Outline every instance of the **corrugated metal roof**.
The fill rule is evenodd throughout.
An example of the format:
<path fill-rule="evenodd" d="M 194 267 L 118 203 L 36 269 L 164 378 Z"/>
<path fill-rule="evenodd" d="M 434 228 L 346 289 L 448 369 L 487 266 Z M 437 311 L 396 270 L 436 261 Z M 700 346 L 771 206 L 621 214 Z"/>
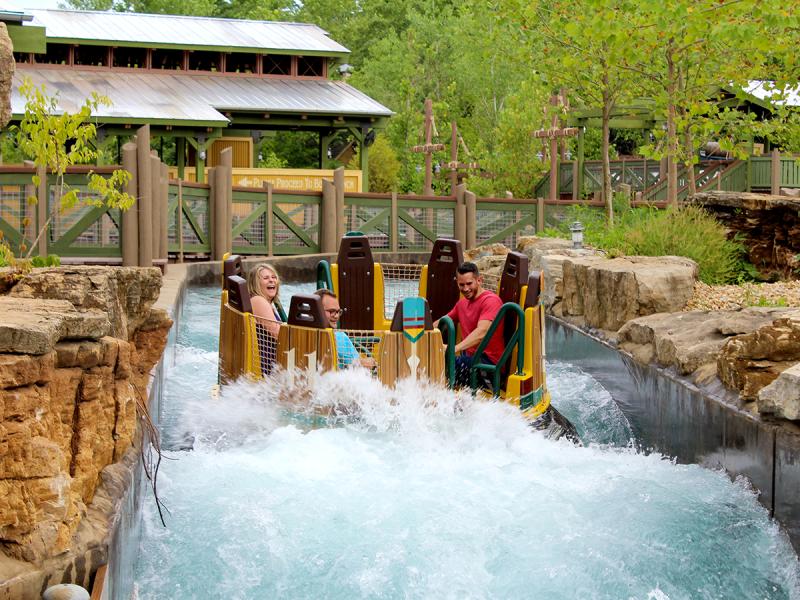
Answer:
<path fill-rule="evenodd" d="M 392 115 L 392 111 L 345 82 L 322 79 L 299 79 L 213 75 L 195 75 L 175 73 L 45 68 L 35 68 L 19 65 L 15 74 L 12 95 L 12 113 L 24 113 L 24 101 L 17 89 L 26 76 L 37 86 L 44 84 L 50 94 L 59 91 L 59 108 L 71 112 L 76 110 L 93 91 L 106 96 L 114 103 L 109 107 L 100 107 L 95 116 L 101 120 L 105 117 L 122 118 L 134 120 L 178 120 L 227 125 L 228 120 L 220 111 L 250 111 L 268 113 L 386 117 Z"/>
<path fill-rule="evenodd" d="M 324 53 L 333 55 L 350 53 L 348 49 L 329 38 L 327 32 L 315 25 L 309 24 L 166 15 L 113 12 L 56 10 L 32 10 L 26 11 L 34 16 L 33 24 L 46 27 L 47 39 L 83 40 L 99 42 L 138 43 L 184 47 L 200 46 Z"/>

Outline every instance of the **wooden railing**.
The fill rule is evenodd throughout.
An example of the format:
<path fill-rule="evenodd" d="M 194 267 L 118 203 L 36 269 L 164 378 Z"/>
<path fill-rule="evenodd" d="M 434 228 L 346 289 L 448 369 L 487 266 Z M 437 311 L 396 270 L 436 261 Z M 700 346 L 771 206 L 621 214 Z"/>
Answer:
<path fill-rule="evenodd" d="M 515 246 L 520 237 L 563 221 L 567 207 L 576 204 L 603 210 L 602 202 L 591 200 L 477 198 L 460 185 L 455 196 L 444 197 L 370 193 L 346 193 L 339 173 L 319 191 L 302 192 L 277 190 L 266 184 L 263 188 L 232 187 L 224 166 L 216 167 L 207 185 L 160 178 L 154 159 L 151 182 L 138 181 L 150 189 L 150 201 L 138 194 L 138 207 L 126 214 L 84 203 L 63 211 L 56 200 L 54 176 L 46 175 L 38 189 L 33 186 L 34 167 L 0 166 L 0 234 L 17 255 L 26 254 L 46 222 L 47 226 L 32 255 L 60 254 L 60 256 L 121 262 L 125 256 L 125 224 L 136 219 L 139 229 L 133 229 L 137 244 L 152 237 L 152 259 L 199 257 L 218 258 L 225 250 L 245 255 L 279 255 L 335 252 L 338 236 L 351 229 L 366 233 L 376 251 L 428 251 L 437 237 L 456 237 L 467 247 L 495 242 Z M 761 158 L 751 161 L 722 161 L 698 165 L 696 173 L 697 190 L 747 190 L 749 176 L 750 186 L 763 189 L 765 164 L 770 167 L 770 187 L 800 185 L 800 171 L 794 158 Z M 616 172 L 625 180 L 649 181 L 655 172 L 649 165 L 627 163 Z M 666 183 L 662 180 L 648 189 L 642 200 L 650 206 L 664 207 L 666 198 Z M 69 170 L 65 180 L 87 198 L 86 181 L 87 166 Z M 685 168 L 679 179 L 679 198 L 688 195 Z M 142 253 L 134 247 L 135 256 L 124 264 L 143 264 Z M 92 169 L 99 174 L 109 174 L 118 166 Z M 38 198 L 36 205 L 27 201 L 32 195 Z"/>

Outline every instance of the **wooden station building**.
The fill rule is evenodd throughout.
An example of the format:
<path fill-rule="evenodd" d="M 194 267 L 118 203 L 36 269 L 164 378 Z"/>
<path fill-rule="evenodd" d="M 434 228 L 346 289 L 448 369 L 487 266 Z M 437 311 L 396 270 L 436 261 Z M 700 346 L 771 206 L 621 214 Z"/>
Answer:
<path fill-rule="evenodd" d="M 309 24 L 113 12 L 30 9 L 16 22 L 8 22 L 17 66 L 12 93 L 12 120 L 18 121 L 24 112 L 24 100 L 17 90 L 26 77 L 38 86 L 45 85 L 49 94 L 58 93 L 59 108 L 76 111 L 93 91 L 110 98 L 112 105 L 100 107 L 95 114 L 100 145 L 115 143 L 120 137 L 129 136 L 141 125 L 149 124 L 152 137 L 174 138 L 179 177 L 187 165 L 194 166 L 201 181 L 205 166 L 213 166 L 222 148 L 233 146 L 234 167 L 252 167 L 258 152 L 258 143 L 264 132 L 279 130 L 312 131 L 319 135 L 319 168 L 328 168 L 330 142 L 344 134 L 361 149 L 360 156 L 363 186 L 367 182 L 369 142 L 393 113 L 387 108 L 342 80 L 331 80 L 328 75 L 345 61 L 350 51 L 330 38 L 322 28 Z"/>

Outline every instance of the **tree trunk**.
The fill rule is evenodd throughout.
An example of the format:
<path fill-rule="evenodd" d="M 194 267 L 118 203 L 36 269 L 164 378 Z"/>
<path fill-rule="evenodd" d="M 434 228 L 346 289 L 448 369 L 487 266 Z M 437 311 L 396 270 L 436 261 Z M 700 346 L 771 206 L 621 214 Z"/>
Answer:
<path fill-rule="evenodd" d="M 694 167 L 694 161 L 693 138 L 691 131 L 687 128 L 685 135 L 685 149 L 688 159 L 687 158 L 686 163 L 688 174 L 688 195 L 693 196 L 696 192 L 696 175 Z"/>
<path fill-rule="evenodd" d="M 667 187 L 667 205 L 677 208 L 677 184 L 678 180 L 677 173 L 678 141 L 676 127 L 676 113 L 677 73 L 673 58 L 673 48 L 674 40 L 670 40 L 666 55 L 667 61 L 667 82 L 668 102 L 667 125 L 667 152 L 668 164 Z"/>
<path fill-rule="evenodd" d="M 603 178 L 603 196 L 607 210 L 608 227 L 612 227 L 614 223 L 613 204 L 613 196 L 611 180 L 609 148 L 610 128 L 609 124 L 612 107 L 612 103 L 606 90 L 603 90 L 602 138 Z M 607 84 L 607 77 L 604 75 L 604 84 Z"/>

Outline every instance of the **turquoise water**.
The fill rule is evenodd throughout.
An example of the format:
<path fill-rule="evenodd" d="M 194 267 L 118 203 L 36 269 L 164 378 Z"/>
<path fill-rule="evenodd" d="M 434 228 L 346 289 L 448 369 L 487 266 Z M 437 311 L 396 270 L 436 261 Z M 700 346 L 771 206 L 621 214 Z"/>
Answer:
<path fill-rule="evenodd" d="M 499 403 L 481 403 L 436 387 L 404 384 L 387 391 L 362 371 L 321 375 L 294 387 L 239 384 L 226 389 L 217 402 L 208 393 L 216 378 L 216 339 L 218 298 L 216 290 L 191 290 L 185 308 L 175 365 L 169 370 L 166 387 L 164 444 L 178 446 L 193 438 L 193 451 L 172 451 L 160 469 L 159 492 L 169 511 L 166 528 L 161 527 L 152 501 L 145 506 L 145 532 L 137 568 L 138 599 L 193 598 L 521 598 L 696 599 L 800 598 L 798 561 L 789 544 L 743 481 L 731 482 L 725 474 L 638 453 L 630 447 L 631 428 L 606 391 L 574 364 L 548 364 L 548 375 L 554 404 L 575 423 L 586 446 L 550 441 L 527 427 L 514 409 Z M 284 407 L 309 389 L 302 403 L 337 409 L 338 425 L 314 428 L 314 415 L 299 415 Z"/>

